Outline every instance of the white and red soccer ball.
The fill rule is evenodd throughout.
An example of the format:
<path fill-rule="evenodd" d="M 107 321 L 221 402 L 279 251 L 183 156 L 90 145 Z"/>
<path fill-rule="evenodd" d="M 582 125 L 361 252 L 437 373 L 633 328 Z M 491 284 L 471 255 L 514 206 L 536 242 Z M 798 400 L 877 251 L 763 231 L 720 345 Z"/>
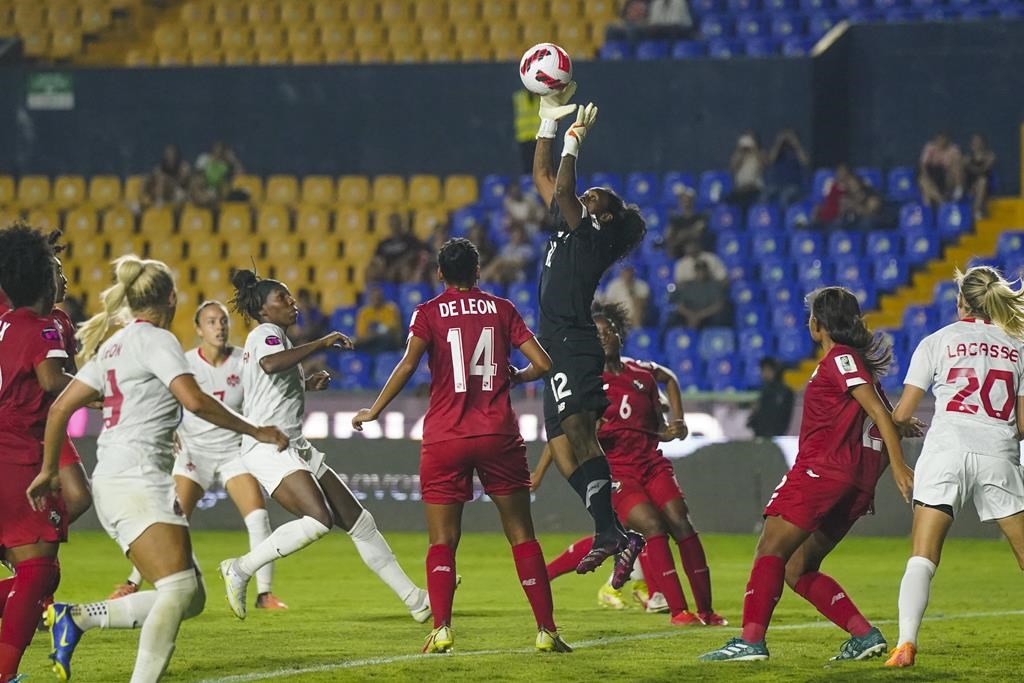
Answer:
<path fill-rule="evenodd" d="M 524 54 L 520 62 L 520 74 L 523 85 L 531 92 L 543 96 L 552 94 L 565 88 L 572 81 L 572 64 L 569 55 L 563 48 L 551 43 L 542 43 L 529 48 Z"/>

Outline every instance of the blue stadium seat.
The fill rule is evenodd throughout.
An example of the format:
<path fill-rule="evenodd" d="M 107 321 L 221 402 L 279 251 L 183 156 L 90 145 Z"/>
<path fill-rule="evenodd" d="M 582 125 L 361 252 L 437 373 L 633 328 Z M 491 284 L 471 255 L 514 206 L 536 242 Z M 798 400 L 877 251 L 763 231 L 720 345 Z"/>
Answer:
<path fill-rule="evenodd" d="M 662 236 L 667 226 L 667 219 L 666 212 L 662 209 L 653 206 L 641 207 L 641 214 L 646 222 L 648 233 L 648 239 L 644 241 L 649 241 L 652 235 Z"/>
<path fill-rule="evenodd" d="M 791 233 L 789 244 L 790 248 L 790 254 L 795 257 L 809 257 L 821 255 L 824 250 L 824 239 L 821 233 L 807 230 L 796 230 Z"/>
<path fill-rule="evenodd" d="M 763 258 L 759 265 L 761 282 L 767 287 L 783 284 L 787 284 L 793 282 L 793 268 L 791 263 L 787 259 L 775 258 Z"/>
<path fill-rule="evenodd" d="M 864 8 L 866 4 L 864 0 L 836 0 L 836 9 L 846 13 L 850 13 Z"/>
<path fill-rule="evenodd" d="M 742 41 L 722 38 L 717 38 L 709 41 L 709 48 L 708 52 L 710 57 L 720 59 L 729 59 L 735 57 L 744 55 L 744 45 Z"/>
<path fill-rule="evenodd" d="M 673 327 L 668 330 L 665 336 L 664 343 L 664 350 L 666 355 L 670 360 L 677 359 L 681 357 L 694 357 L 696 354 L 698 339 L 697 334 L 694 330 L 683 327 Z"/>
<path fill-rule="evenodd" d="M 503 298 L 508 298 L 505 286 L 501 283 L 482 280 L 477 284 L 481 289 L 495 296 Z"/>
<path fill-rule="evenodd" d="M 709 14 L 703 17 L 700 22 L 700 34 L 709 39 L 732 37 L 734 30 L 733 18 L 727 15 Z"/>
<path fill-rule="evenodd" d="M 730 286 L 730 292 L 732 301 L 738 305 L 742 305 L 762 302 L 764 297 L 763 291 L 760 285 L 756 283 L 740 280 L 735 280 Z"/>
<path fill-rule="evenodd" d="M 719 231 L 716 240 L 716 253 L 726 264 L 743 262 L 749 258 L 749 242 L 746 234 L 736 231 Z"/>
<path fill-rule="evenodd" d="M 973 226 L 972 214 L 969 204 L 947 203 L 940 206 L 937 218 L 937 226 L 940 237 L 945 241 L 950 241 L 971 230 Z"/>
<path fill-rule="evenodd" d="M 354 336 L 356 329 L 356 323 L 358 308 L 354 306 L 350 307 L 340 307 L 334 310 L 330 317 L 330 325 L 332 330 L 338 331 L 349 336 Z"/>
<path fill-rule="evenodd" d="M 740 363 L 730 358 L 721 358 L 707 365 L 704 386 L 712 391 L 721 392 L 737 391 L 743 389 L 743 384 Z"/>
<path fill-rule="evenodd" d="M 685 172 L 673 171 L 665 174 L 662 184 L 661 193 L 661 204 L 675 206 L 677 203 L 677 195 L 684 190 L 696 191 L 697 185 L 692 174 Z"/>
<path fill-rule="evenodd" d="M 611 40 L 604 43 L 599 50 L 599 57 L 603 60 L 625 60 L 631 58 L 632 54 L 632 49 L 630 43 L 626 41 Z"/>
<path fill-rule="evenodd" d="M 752 241 L 752 253 L 756 259 L 761 259 L 767 257 L 777 257 L 785 255 L 786 247 L 786 240 L 784 234 L 780 231 L 773 231 L 764 230 L 754 233 Z"/>
<path fill-rule="evenodd" d="M 582 173 L 577 173 L 577 182 L 576 184 L 577 194 L 580 195 L 588 189 L 593 186 L 590 180 L 590 176 Z"/>
<path fill-rule="evenodd" d="M 891 291 L 904 284 L 908 278 L 908 270 L 907 265 L 904 259 L 900 257 L 882 257 L 874 260 L 873 270 L 874 272 L 874 282 L 877 288 L 881 291 Z"/>
<path fill-rule="evenodd" d="M 793 329 L 778 332 L 776 336 L 777 350 L 777 357 L 783 364 L 791 364 L 796 363 L 808 357 L 812 351 L 812 342 L 806 329 Z"/>
<path fill-rule="evenodd" d="M 937 236 L 932 228 L 924 227 L 905 230 L 905 253 L 904 257 L 908 263 L 915 266 L 920 265 L 939 256 L 941 245 Z"/>
<path fill-rule="evenodd" d="M 807 315 L 802 307 L 790 306 L 772 308 L 771 314 L 771 328 L 777 332 L 781 331 L 805 328 L 807 321 Z"/>
<path fill-rule="evenodd" d="M 760 358 L 747 357 L 743 359 L 742 368 L 742 381 L 746 389 L 759 389 L 762 385 L 762 381 L 760 371 Z"/>
<path fill-rule="evenodd" d="M 816 42 L 815 38 L 799 37 L 791 37 L 784 40 L 782 44 L 781 51 L 782 55 L 786 57 L 803 57 L 810 54 Z"/>
<path fill-rule="evenodd" d="M 815 202 L 821 202 L 828 194 L 834 181 L 835 173 L 833 169 L 821 168 L 816 170 L 813 177 L 812 186 L 811 199 Z"/>
<path fill-rule="evenodd" d="M 955 282 L 949 281 L 943 281 L 936 283 L 934 291 L 934 306 L 938 314 L 938 324 L 943 325 L 948 324 L 956 320 L 958 316 L 957 305 L 959 293 L 959 288 Z"/>
<path fill-rule="evenodd" d="M 702 388 L 702 379 L 703 369 L 701 361 L 695 357 L 691 356 L 680 356 L 673 360 L 669 365 L 670 369 L 674 372 L 680 385 L 681 390 L 685 392 L 690 391 L 696 391 Z"/>
<path fill-rule="evenodd" d="M 627 338 L 623 351 L 626 356 L 641 360 L 652 360 L 661 355 L 658 346 L 658 330 L 651 328 L 639 328 L 632 331 Z"/>
<path fill-rule="evenodd" d="M 779 44 L 777 40 L 769 37 L 758 37 L 754 38 L 749 38 L 744 41 L 744 49 L 747 56 L 760 58 L 763 57 L 770 57 L 779 54 Z"/>
<path fill-rule="evenodd" d="M 883 189 L 883 177 L 880 169 L 873 167 L 859 167 L 854 170 L 856 174 L 865 184 L 879 192 Z"/>
<path fill-rule="evenodd" d="M 589 179 L 589 186 L 594 187 L 606 187 L 611 189 L 621 196 L 624 192 L 624 187 L 622 177 L 619 173 L 608 173 L 598 172 L 592 174 Z"/>
<path fill-rule="evenodd" d="M 861 259 L 860 256 L 846 256 L 835 258 L 835 277 L 837 282 L 843 286 L 847 286 L 851 283 L 858 283 L 870 280 L 870 267 L 868 262 Z"/>
<path fill-rule="evenodd" d="M 808 31 L 809 36 L 815 39 L 819 39 L 835 26 L 837 21 L 834 15 L 829 12 L 816 12 L 809 16 Z"/>
<path fill-rule="evenodd" d="M 743 229 L 743 224 L 741 218 L 740 210 L 736 207 L 726 204 L 719 204 L 711 211 L 710 222 L 710 226 L 713 231 L 717 232 L 722 231 Z"/>
<path fill-rule="evenodd" d="M 828 254 L 834 258 L 851 255 L 860 255 L 863 251 L 862 242 L 863 236 L 859 233 L 847 231 L 836 231 L 830 234 L 828 242 Z"/>
<path fill-rule="evenodd" d="M 669 42 L 665 40 L 646 40 L 640 42 L 636 45 L 634 57 L 638 60 L 656 60 L 667 59 L 669 55 Z"/>
<path fill-rule="evenodd" d="M 887 179 L 887 197 L 895 201 L 910 201 L 918 198 L 918 192 L 916 182 L 914 169 L 909 167 L 894 167 L 888 172 Z"/>
<path fill-rule="evenodd" d="M 416 306 L 428 300 L 434 296 L 434 291 L 429 285 L 423 284 L 403 284 L 399 286 L 399 297 L 398 302 L 404 316 L 408 318 L 412 313 Z"/>
<path fill-rule="evenodd" d="M 700 357 L 705 360 L 712 360 L 730 356 L 735 353 L 735 338 L 734 331 L 730 328 L 706 328 L 699 333 L 697 350 Z"/>
<path fill-rule="evenodd" d="M 536 284 L 530 283 L 513 283 L 509 285 L 506 296 L 517 308 L 521 310 L 525 308 L 536 308 L 537 304 L 537 288 Z"/>
<path fill-rule="evenodd" d="M 927 9 L 935 7 L 943 4 L 942 0 L 910 0 L 910 5 L 916 8 L 921 9 Z"/>
<path fill-rule="evenodd" d="M 901 23 L 917 21 L 921 18 L 921 13 L 907 8 L 895 8 L 886 11 L 884 14 L 884 19 L 886 23 Z"/>
<path fill-rule="evenodd" d="M 860 24 L 877 22 L 884 19 L 884 13 L 877 10 L 869 9 L 854 10 L 845 16 L 846 20 L 853 24 Z"/>
<path fill-rule="evenodd" d="M 490 208 L 498 208 L 502 206 L 509 184 L 509 179 L 507 176 L 496 174 L 485 175 L 481 182 L 481 200 L 484 205 Z"/>
<path fill-rule="evenodd" d="M 857 299 L 862 311 L 870 309 L 875 307 L 877 303 L 877 293 L 875 284 L 868 282 L 861 282 L 852 284 L 848 287 Z"/>
<path fill-rule="evenodd" d="M 1003 259 L 1001 269 L 1005 277 L 1012 280 L 1020 279 L 1024 279 L 1024 253 L 1020 253 L 1009 256 Z"/>
<path fill-rule="evenodd" d="M 474 224 L 484 222 L 485 211 L 484 207 L 477 205 L 470 205 L 472 206 L 463 207 L 452 212 L 450 227 L 452 235 L 465 237 Z"/>
<path fill-rule="evenodd" d="M 765 204 L 759 203 L 751 206 L 747 215 L 747 229 L 754 230 L 774 231 L 779 229 L 782 224 L 778 207 L 773 204 Z"/>
<path fill-rule="evenodd" d="M 764 36 L 768 34 L 768 25 L 765 19 L 762 15 L 745 13 L 736 17 L 735 32 L 737 37 L 746 38 L 756 38 Z"/>
<path fill-rule="evenodd" d="M 802 15 L 778 12 L 772 15 L 771 22 L 771 35 L 776 38 L 783 39 L 802 35 L 805 28 L 805 19 Z"/>
<path fill-rule="evenodd" d="M 374 386 L 383 386 L 387 381 L 398 362 L 402 356 L 402 352 L 382 352 L 374 355 L 371 379 Z"/>
<path fill-rule="evenodd" d="M 719 171 L 706 171 L 700 175 L 697 197 L 697 202 L 699 206 L 704 207 L 719 203 L 732 190 L 732 180 L 729 172 Z"/>
<path fill-rule="evenodd" d="M 384 299 L 391 301 L 398 301 L 399 291 L 398 285 L 388 282 L 376 282 L 375 285 L 381 289 Z M 366 302 L 366 293 L 365 291 L 359 295 L 357 303 L 362 304 Z"/>
<path fill-rule="evenodd" d="M 868 234 L 867 240 L 866 255 L 872 258 L 887 256 L 894 256 L 902 253 L 902 244 L 900 236 L 895 231 L 873 231 Z"/>
<path fill-rule="evenodd" d="M 421 358 L 416 370 L 410 380 L 411 387 L 429 386 L 431 377 L 427 355 L 425 354 Z M 516 367 L 525 367 L 522 365 L 516 364 Z"/>
<path fill-rule="evenodd" d="M 884 391 L 889 394 L 893 394 L 901 392 L 906 369 L 907 362 L 910 356 L 907 351 L 894 345 L 893 348 L 892 361 L 889 367 L 887 374 L 881 378 L 880 382 Z M 890 401 L 894 401 L 894 396 L 889 396 Z"/>
<path fill-rule="evenodd" d="M 832 271 L 832 265 L 828 262 L 816 257 L 809 257 L 797 261 L 797 267 L 798 279 L 802 287 L 806 292 L 823 287 L 832 283 L 834 279 L 834 275 Z"/>
<path fill-rule="evenodd" d="M 735 307 L 735 320 L 736 326 L 739 330 L 743 330 L 753 328 L 764 328 L 768 326 L 769 322 L 769 317 L 767 310 L 763 304 L 755 303 L 750 304 L 737 304 Z"/>
<path fill-rule="evenodd" d="M 1000 234 L 997 244 L 997 251 L 998 255 L 1004 258 L 1024 253 L 1024 231 L 1008 231 Z"/>
<path fill-rule="evenodd" d="M 768 285 L 765 291 L 767 304 L 771 309 L 782 308 L 797 308 L 799 309 L 803 307 L 803 291 L 801 287 L 793 282 L 785 282 Z"/>
<path fill-rule="evenodd" d="M 988 7 L 971 7 L 962 11 L 959 18 L 964 21 L 979 21 L 989 19 L 999 15 L 999 9 Z"/>
<path fill-rule="evenodd" d="M 740 355 L 748 359 L 759 359 L 773 354 L 775 350 L 774 337 L 764 329 L 751 329 L 741 329 L 738 334 L 738 342 L 740 350 Z"/>
<path fill-rule="evenodd" d="M 524 194 L 535 193 L 536 190 L 533 178 L 531 174 L 522 174 L 518 176 L 518 183 L 521 190 Z"/>
<path fill-rule="evenodd" d="M 787 208 L 785 216 L 785 226 L 787 230 L 794 230 L 807 227 L 811 222 L 814 205 L 811 200 L 804 200 L 794 203 Z"/>
<path fill-rule="evenodd" d="M 921 306 L 908 306 L 904 311 L 902 319 L 902 329 L 907 337 L 908 343 L 916 347 L 916 343 L 936 329 L 937 318 L 935 310 L 929 305 Z"/>
<path fill-rule="evenodd" d="M 922 11 L 922 20 L 932 22 L 942 22 L 955 20 L 959 18 L 959 11 L 955 9 L 941 7 L 935 6 Z"/>
<path fill-rule="evenodd" d="M 332 353 L 327 355 L 329 367 L 337 374 L 332 380 L 332 388 L 347 390 L 367 389 L 372 387 L 371 378 L 371 371 L 373 364 L 373 358 L 368 354 L 357 352 L 350 352 L 346 353 Z"/>
<path fill-rule="evenodd" d="M 1020 5 L 1010 5 L 999 8 L 999 18 L 1007 20 L 1015 20 L 1024 18 L 1024 6 Z"/>
<path fill-rule="evenodd" d="M 902 205 L 900 209 L 899 220 L 899 227 L 903 230 L 917 228 L 932 228 L 934 225 L 934 217 L 930 208 L 919 202 L 909 202 Z"/>
<path fill-rule="evenodd" d="M 634 172 L 627 175 L 624 199 L 628 202 L 642 205 L 654 204 L 658 198 L 658 181 L 655 173 Z"/>
<path fill-rule="evenodd" d="M 797 0 L 764 0 L 763 5 L 764 10 L 770 14 L 775 14 L 781 12 L 788 12 L 796 9 L 797 5 Z"/>
<path fill-rule="evenodd" d="M 834 0 L 799 0 L 799 7 L 803 12 L 810 13 L 819 12 L 825 10 L 831 10 L 834 6 Z"/>
<path fill-rule="evenodd" d="M 876 10 L 888 10 L 900 7 L 904 4 L 904 0 L 873 0 L 871 3 Z"/>
<path fill-rule="evenodd" d="M 694 0 L 690 5 L 692 10 L 698 14 L 702 15 L 711 13 L 720 12 L 725 8 L 725 4 L 724 0 Z"/>
<path fill-rule="evenodd" d="M 727 7 L 730 14 L 741 14 L 758 12 L 761 8 L 761 4 L 760 0 L 727 0 Z"/>
<path fill-rule="evenodd" d="M 690 40 L 685 41 L 676 41 L 671 48 L 671 57 L 674 59 L 694 59 L 706 56 L 707 48 L 705 42 Z"/>

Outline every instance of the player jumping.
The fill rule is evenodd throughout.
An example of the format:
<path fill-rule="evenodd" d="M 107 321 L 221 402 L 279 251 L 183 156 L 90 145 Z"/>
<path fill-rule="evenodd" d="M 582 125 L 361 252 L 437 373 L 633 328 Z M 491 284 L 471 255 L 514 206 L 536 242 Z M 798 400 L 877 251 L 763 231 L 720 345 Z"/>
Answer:
<path fill-rule="evenodd" d="M 371 408 L 360 410 L 351 423 L 360 432 L 364 422 L 376 420 L 412 377 L 423 355 L 427 353 L 431 377 L 430 402 L 424 421 L 420 471 L 422 497 L 425 504 L 429 541 L 426 567 L 435 627 L 425 643 L 424 652 L 449 652 L 454 642 L 451 620 L 454 591 L 456 586 L 455 553 L 460 540 L 463 505 L 472 499 L 474 470 L 497 508 L 509 543 L 521 584 L 533 610 L 538 629 L 536 649 L 548 652 L 572 652 L 558 634 L 553 617 L 553 603 L 541 547 L 536 539 L 530 509 L 530 476 L 525 449 L 509 396 L 510 386 L 542 378 L 552 362 L 511 302 L 483 292 L 475 286 L 479 278 L 479 252 L 469 239 L 447 240 L 438 253 L 438 277 L 448 286 L 445 292 L 418 307 L 412 317 L 407 350 Z M 519 348 L 531 363 L 525 370 L 510 368 L 511 349 Z"/>
<path fill-rule="evenodd" d="M 534 182 L 541 197 L 551 208 L 557 231 L 547 243 L 539 286 L 540 330 L 539 340 L 554 362 L 544 389 L 545 426 L 555 464 L 583 501 L 595 522 L 594 546 L 576 567 L 579 573 L 594 571 L 608 556 L 618 554 L 613 581 L 616 588 L 624 584 L 644 543 L 642 535 L 624 531 L 616 518 L 611 497 L 611 471 L 596 434 L 597 421 L 608 405 L 601 376 L 605 358 L 590 311 L 600 278 L 611 265 L 631 252 L 642 241 L 647 229 L 636 207 L 627 206 L 619 196 L 607 188 L 589 188 L 580 198 L 576 194 L 576 159 L 586 134 L 596 122 L 597 108 L 592 104 L 580 108 L 576 122 L 567 130 L 557 176 L 552 167 L 551 146 L 558 129 L 558 120 L 576 111 L 576 105 L 566 104 L 576 90 L 575 81 L 561 92 L 542 98 L 533 172 Z"/>
<path fill-rule="evenodd" d="M 892 417 L 897 424 L 909 422 L 929 386 L 935 395 L 935 414 L 916 467 L 913 494 L 912 554 L 907 563 L 899 594 L 899 645 L 893 651 L 885 666 L 904 667 L 915 664 L 918 635 L 945 538 L 964 501 L 972 500 L 982 522 L 996 521 L 1010 544 L 1020 567 L 1024 570 L 1024 476 L 1020 467 L 1020 438 L 1024 431 L 1024 296 L 1022 290 L 1014 291 L 997 270 L 983 265 L 955 275 L 959 286 L 958 309 L 960 320 L 925 338 L 914 352 L 907 372 L 904 391 Z"/>
<path fill-rule="evenodd" d="M 887 645 L 881 633 L 866 620 L 845 591 L 833 578 L 818 571 L 823 560 L 842 540 L 859 517 L 871 512 L 876 484 L 887 463 L 892 465 L 892 475 L 901 494 L 909 502 L 914 475 L 904 462 L 898 432 L 877 382 L 887 370 L 892 358 L 889 346 L 865 327 L 856 296 L 842 287 L 825 287 L 807 296 L 810 315 L 808 324 L 812 339 L 821 345 L 824 356 L 811 377 L 805 393 L 798 454 L 793 467 L 783 478 L 764 511 L 765 523 L 744 597 L 742 634 L 719 649 L 699 656 L 701 661 L 752 661 L 769 659 L 764 636 L 785 583 L 812 604 L 824 616 L 851 635 L 833 660 L 860 660 L 884 654 Z M 913 434 L 918 427 L 910 424 L 907 431 Z"/>

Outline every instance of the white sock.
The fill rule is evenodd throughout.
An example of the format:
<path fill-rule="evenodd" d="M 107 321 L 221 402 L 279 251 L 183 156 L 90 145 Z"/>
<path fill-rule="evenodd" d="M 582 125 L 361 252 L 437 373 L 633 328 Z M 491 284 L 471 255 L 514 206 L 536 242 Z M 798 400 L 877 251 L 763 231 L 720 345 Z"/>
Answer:
<path fill-rule="evenodd" d="M 268 512 L 264 509 L 256 509 L 243 518 L 249 534 L 250 550 L 253 550 L 271 536 L 272 530 Z M 255 573 L 258 594 L 272 592 L 273 563 L 271 562 L 258 569 Z"/>
<path fill-rule="evenodd" d="M 135 593 L 118 599 L 89 604 L 75 605 L 71 608 L 71 615 L 76 625 L 84 631 L 96 628 L 107 629 L 132 629 L 142 627 L 158 597 L 156 590 Z M 202 578 L 197 578 L 198 590 L 184 618 L 188 619 L 198 615 L 205 606 L 205 588 Z"/>
<path fill-rule="evenodd" d="M 126 581 L 139 586 L 142 584 L 143 580 L 141 573 L 136 567 L 132 566 L 132 571 Z"/>
<path fill-rule="evenodd" d="M 898 602 L 899 614 L 899 635 L 898 644 L 909 643 L 916 645 L 920 626 L 929 600 L 931 582 L 936 570 L 936 565 L 928 559 L 920 556 L 912 556 L 908 561 L 901 584 Z"/>
<path fill-rule="evenodd" d="M 154 583 L 157 596 L 146 618 L 140 634 L 138 652 L 130 683 L 154 683 L 160 679 L 168 664 L 175 646 L 175 640 L 181 623 L 200 590 L 195 570 L 191 568 L 162 578 Z"/>
<path fill-rule="evenodd" d="M 311 544 L 328 533 L 331 529 L 310 516 L 304 516 L 296 520 L 283 524 L 276 529 L 262 542 L 248 553 L 238 558 L 235 564 L 235 569 L 243 578 L 251 576 L 264 566 L 279 558 L 287 556 Z"/>
<path fill-rule="evenodd" d="M 388 585 L 411 611 L 421 605 L 421 591 L 409 578 L 399 564 L 388 544 L 376 527 L 374 519 L 370 513 L 364 509 L 349 533 L 364 563 Z"/>

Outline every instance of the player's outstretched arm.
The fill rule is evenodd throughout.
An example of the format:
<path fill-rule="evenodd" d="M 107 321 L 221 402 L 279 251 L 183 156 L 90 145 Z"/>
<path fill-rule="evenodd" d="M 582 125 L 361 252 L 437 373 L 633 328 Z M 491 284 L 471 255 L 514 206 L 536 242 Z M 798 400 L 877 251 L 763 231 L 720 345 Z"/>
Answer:
<path fill-rule="evenodd" d="M 73 376 L 64 371 L 64 360 L 55 358 L 47 358 L 34 367 L 34 369 L 37 380 L 44 392 L 52 394 L 59 394 L 66 388 L 73 378 Z"/>
<path fill-rule="evenodd" d="M 261 368 L 268 374 L 276 374 L 294 367 L 313 354 L 333 348 L 348 350 L 354 348 L 352 341 L 345 335 L 337 331 L 333 331 L 321 338 L 295 347 L 265 356 L 259 360 Z"/>
<path fill-rule="evenodd" d="M 584 208 L 576 193 L 577 176 L 576 171 L 576 160 L 581 145 L 588 131 L 595 124 L 598 108 L 591 103 L 578 110 L 576 121 L 565 134 L 562 156 L 555 182 L 555 200 L 564 219 L 570 230 L 574 230 L 582 219 Z"/>
<path fill-rule="evenodd" d="M 521 370 L 515 369 L 512 380 L 515 385 L 534 381 L 546 375 L 551 370 L 552 362 L 550 356 L 534 336 L 518 348 L 526 357 L 530 361 L 530 365 Z"/>
<path fill-rule="evenodd" d="M 539 488 L 546 473 L 552 461 L 552 454 L 550 444 L 546 444 L 541 455 L 536 468 L 531 474 L 531 483 L 530 490 L 535 491 Z"/>
<path fill-rule="evenodd" d="M 554 196 L 555 184 L 555 172 L 552 163 L 552 142 L 557 134 L 559 120 L 573 113 L 577 106 L 568 103 L 576 91 L 577 85 L 573 80 L 561 91 L 542 97 L 540 102 L 539 115 L 541 122 L 537 135 L 532 172 L 535 186 L 546 207 L 549 207 Z"/>
<path fill-rule="evenodd" d="M 664 385 L 669 404 L 671 417 L 670 421 L 682 420 L 685 424 L 685 417 L 681 394 L 681 388 L 676 374 L 670 369 L 657 363 L 651 362 L 650 366 L 652 373 L 658 383 Z"/>
<path fill-rule="evenodd" d="M 43 452 L 43 461 L 39 473 L 27 489 L 26 494 L 33 509 L 40 510 L 45 506 L 45 499 L 48 494 L 57 490 L 59 483 L 59 458 L 67 433 L 68 424 L 74 412 L 100 398 L 99 392 L 82 382 L 72 380 L 50 406 L 44 433 Z"/>
<path fill-rule="evenodd" d="M 263 443 L 271 443 L 276 445 L 279 451 L 285 450 L 289 443 L 288 437 L 276 427 L 253 425 L 218 401 L 201 390 L 192 374 L 182 374 L 172 380 L 167 388 L 181 404 L 183 408 L 210 423 L 237 433 L 249 436 Z"/>
<path fill-rule="evenodd" d="M 416 371 L 420 361 L 427 348 L 427 342 L 417 336 L 410 335 L 406 350 L 387 381 L 371 408 L 361 409 L 352 420 L 352 426 L 357 431 L 362 431 L 363 422 L 375 421 L 381 413 L 399 394 Z"/>
<path fill-rule="evenodd" d="M 893 419 L 894 415 L 890 413 L 879 397 L 875 387 L 869 384 L 861 384 L 852 389 L 851 394 L 878 428 L 888 453 L 893 477 L 900 492 L 906 502 L 910 504 L 913 488 L 913 472 L 906 464 L 902 450 L 900 436 Z"/>

